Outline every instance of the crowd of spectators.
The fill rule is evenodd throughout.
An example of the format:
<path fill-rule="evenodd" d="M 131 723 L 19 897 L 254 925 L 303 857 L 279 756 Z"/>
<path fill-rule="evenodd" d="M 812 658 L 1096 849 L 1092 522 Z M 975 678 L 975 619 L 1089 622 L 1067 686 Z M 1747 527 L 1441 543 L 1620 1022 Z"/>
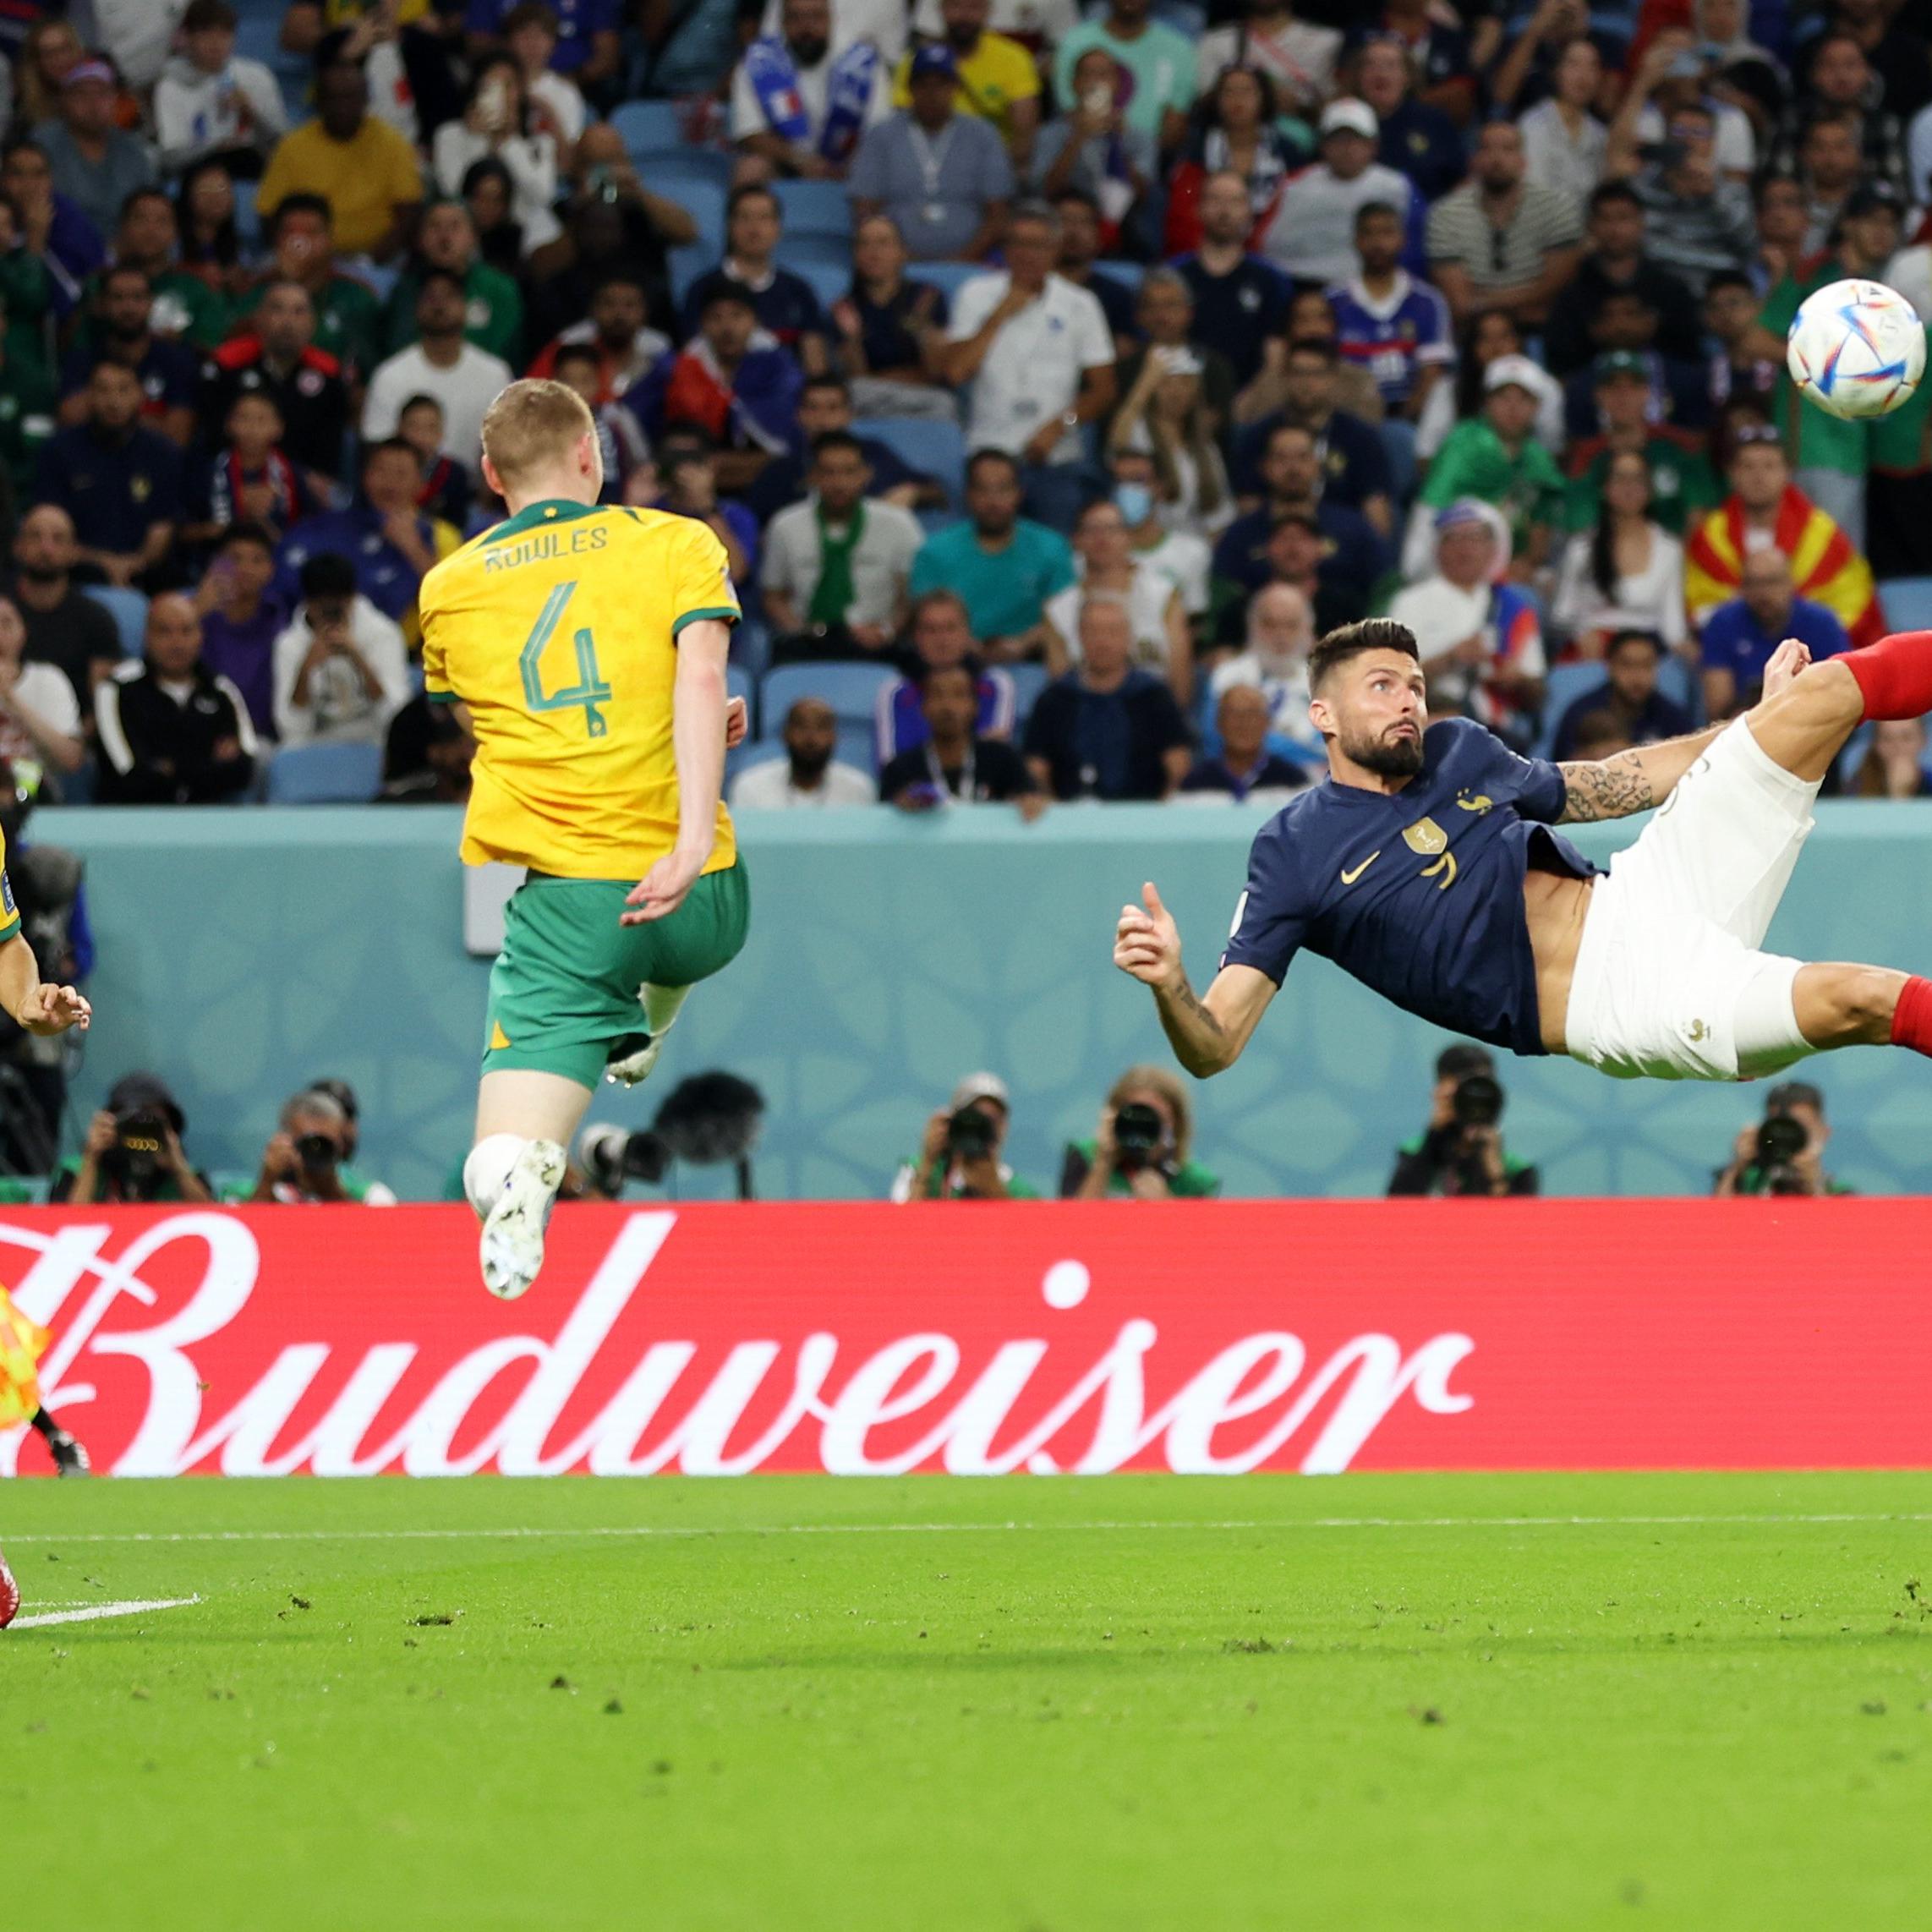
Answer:
<path fill-rule="evenodd" d="M 1389 610 L 1420 636 L 1435 709 L 1477 717 L 1524 747 L 1607 750 L 1748 705 L 1783 633 L 1825 655 L 1877 632 L 1886 582 L 1918 574 L 1932 490 L 1932 396 L 1870 424 L 1802 408 L 1782 369 L 1782 332 L 1805 294 L 1840 276 L 1882 276 L 1932 310 L 1932 22 L 1913 0 L 700 0 L 676 8 L 602 0 L 172 0 L 74 17 L 22 0 L 0 23 L 12 85 L 0 170 L 0 510 L 14 568 L 0 616 L 0 752 L 67 798 L 162 804 L 325 795 L 269 777 L 274 760 L 323 760 L 354 796 L 460 800 L 469 746 L 419 702 L 418 586 L 435 561 L 500 515 L 479 468 L 478 423 L 491 397 L 524 371 L 576 386 L 597 415 L 610 501 L 700 517 L 725 541 L 747 610 L 733 660 L 755 700 L 774 669 L 829 667 L 785 688 L 731 769 L 739 803 L 782 806 L 1274 798 L 1320 775 L 1300 661 L 1332 624 Z M 1855 747 L 1842 776 L 1855 795 L 1918 796 L 1912 726 Z"/>

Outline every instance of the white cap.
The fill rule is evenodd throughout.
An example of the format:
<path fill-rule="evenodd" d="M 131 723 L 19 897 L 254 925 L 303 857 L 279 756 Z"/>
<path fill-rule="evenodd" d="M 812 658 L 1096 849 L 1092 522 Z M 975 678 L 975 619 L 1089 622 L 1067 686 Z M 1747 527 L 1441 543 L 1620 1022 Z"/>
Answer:
<path fill-rule="evenodd" d="M 1319 120 L 1319 134 L 1324 137 L 1334 132 L 1350 131 L 1372 141 L 1379 139 L 1379 120 L 1373 108 L 1362 100 L 1343 96 L 1332 101 L 1323 110 Z"/>
<path fill-rule="evenodd" d="M 971 1074 L 961 1080 L 954 1090 L 950 1104 L 954 1113 L 977 1100 L 992 1100 L 1010 1114 L 1009 1090 L 1005 1081 L 989 1070 Z"/>
<path fill-rule="evenodd" d="M 1492 393 L 1504 386 L 1517 386 L 1540 397 L 1543 391 L 1543 373 L 1536 363 L 1524 354 L 1509 353 L 1495 358 L 1484 373 L 1484 393 Z"/>

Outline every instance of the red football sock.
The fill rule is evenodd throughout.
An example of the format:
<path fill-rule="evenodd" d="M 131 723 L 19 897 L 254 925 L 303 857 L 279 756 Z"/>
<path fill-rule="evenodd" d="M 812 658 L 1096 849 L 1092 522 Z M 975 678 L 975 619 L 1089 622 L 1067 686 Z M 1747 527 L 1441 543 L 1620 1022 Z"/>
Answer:
<path fill-rule="evenodd" d="M 1892 1044 L 1906 1047 L 1932 1058 L 1932 980 L 1913 975 L 1901 991 L 1891 1023 L 1891 1037 Z"/>
<path fill-rule="evenodd" d="M 1932 710 L 1932 631 L 1895 633 L 1869 647 L 1847 654 L 1841 659 L 1855 677 L 1864 695 L 1867 720 L 1902 720 L 1917 718 Z"/>

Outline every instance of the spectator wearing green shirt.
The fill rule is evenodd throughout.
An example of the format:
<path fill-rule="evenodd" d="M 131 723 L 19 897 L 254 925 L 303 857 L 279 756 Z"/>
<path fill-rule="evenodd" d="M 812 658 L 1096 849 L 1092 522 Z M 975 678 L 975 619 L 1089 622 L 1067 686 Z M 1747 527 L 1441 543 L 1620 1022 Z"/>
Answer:
<path fill-rule="evenodd" d="M 956 1086 L 947 1104 L 929 1117 L 918 1158 L 901 1164 L 889 1196 L 897 1203 L 950 1200 L 1037 1200 L 1038 1193 L 1000 1158 L 1010 1120 L 1010 1096 L 1006 1083 L 996 1074 L 983 1071 L 969 1075 Z"/>
<path fill-rule="evenodd" d="M 1808 1081 L 1791 1081 L 1776 1085 L 1766 1094 L 1764 1118 L 1741 1129 L 1729 1163 L 1716 1173 L 1713 1193 L 1719 1196 L 1776 1195 L 1821 1197 L 1849 1195 L 1855 1190 L 1824 1170 L 1823 1156 L 1831 1135 L 1820 1089 Z"/>
<path fill-rule="evenodd" d="M 193 1167 L 183 1150 L 186 1117 L 167 1086 L 152 1074 L 134 1072 L 118 1081 L 90 1119 L 79 1158 L 64 1162 L 56 1174 L 48 1197 L 52 1201 L 87 1205 L 135 1202 L 211 1202 L 215 1197 L 205 1176 Z"/>
<path fill-rule="evenodd" d="M 364 380 L 381 357 L 380 341 L 380 303 L 368 284 L 337 269 L 333 250 L 333 218 L 329 201 L 320 194 L 300 192 L 286 195 L 271 215 L 271 268 L 257 288 L 243 300 L 242 315 L 252 315 L 267 288 L 283 280 L 298 282 L 309 295 L 316 318 L 314 345 L 342 361 L 358 380 Z"/>
<path fill-rule="evenodd" d="M 1932 528 L 1932 386 L 1922 381 L 1911 397 L 1897 408 L 1869 424 L 1870 468 L 1866 493 L 1867 554 L 1875 575 L 1880 579 L 1921 573 L 1926 567 L 1926 532 Z M 1932 331 L 1928 331 L 1928 348 L 1932 351 Z"/>
<path fill-rule="evenodd" d="M 1871 424 L 1845 421 L 1804 403 L 1784 366 L 1783 348 L 1792 318 L 1803 301 L 1819 288 L 1846 278 L 1882 278 L 1900 240 L 1900 205 L 1895 192 L 1881 182 L 1869 182 L 1853 191 L 1840 216 L 1836 248 L 1802 279 L 1789 271 L 1770 289 L 1759 318 L 1760 327 L 1776 349 L 1780 372 L 1776 416 L 1792 457 L 1795 484 L 1805 495 L 1834 517 L 1858 550 L 1866 548 L 1866 475 L 1873 458 Z"/>
<path fill-rule="evenodd" d="M 56 289 L 52 274 L 38 252 L 18 244 L 20 230 L 9 202 L 0 199 L 0 306 L 4 311 L 4 326 L 0 339 L 8 372 L 7 386 L 25 414 L 47 417 L 47 435 L 52 432 L 51 415 L 57 396 L 56 373 L 52 354 L 50 320 L 56 306 Z"/>
<path fill-rule="evenodd" d="M 1721 500 L 1722 492 L 1699 437 L 1650 420 L 1650 376 L 1645 357 L 1628 352 L 1611 352 L 1596 358 L 1595 391 L 1600 434 L 1574 444 L 1569 453 L 1564 522 L 1571 533 L 1594 529 L 1600 518 L 1604 490 L 1614 457 L 1631 453 L 1643 457 L 1650 474 L 1650 518 L 1679 539 L 1690 523 Z"/>
<path fill-rule="evenodd" d="M 21 379 L 13 357 L 8 313 L 0 303 L 0 469 L 10 490 L 0 491 L 0 500 L 15 506 L 30 501 L 39 450 L 50 437 L 55 426 L 50 402 L 36 380 Z M 9 521 L 17 510 L 9 510 Z"/>
<path fill-rule="evenodd" d="M 1060 40 L 1054 64 L 1054 91 L 1063 103 L 1076 99 L 1072 74 L 1082 54 L 1095 47 L 1103 48 L 1132 77 L 1132 88 L 1125 107 L 1125 124 L 1155 138 L 1163 153 L 1173 153 L 1185 137 L 1187 112 L 1195 100 L 1198 60 L 1194 43 L 1174 28 L 1152 19 L 1152 0 L 1114 0 L 1103 17 L 1086 21 Z"/>
<path fill-rule="evenodd" d="M 1525 580 L 1546 564 L 1562 513 L 1564 482 L 1555 460 L 1534 435 L 1541 393 L 1535 364 L 1522 356 L 1503 356 L 1492 362 L 1485 374 L 1482 413 L 1455 426 L 1431 463 L 1420 499 L 1424 513 L 1416 521 L 1426 537 L 1433 537 L 1433 513 L 1461 499 L 1473 498 L 1498 508 L 1509 528 L 1512 543 L 1511 576 Z"/>
<path fill-rule="evenodd" d="M 1046 645 L 1045 605 L 1076 580 L 1071 549 L 1058 533 L 1019 515 L 1023 488 L 1018 463 L 1005 452 L 982 449 L 967 464 L 965 494 L 967 518 L 929 536 L 914 560 L 908 588 L 911 599 L 937 589 L 952 590 L 966 603 L 972 634 L 981 640 L 981 655 L 991 662 L 1010 662 L 1042 654 Z"/>
<path fill-rule="evenodd" d="M 1061 1199 L 1132 1198 L 1144 1200 L 1210 1197 L 1220 1192 L 1220 1179 L 1192 1158 L 1193 1112 L 1186 1087 L 1168 1067 L 1141 1064 L 1125 1070 L 1109 1090 L 1093 1136 L 1068 1143 L 1059 1189 Z"/>
<path fill-rule="evenodd" d="M 186 272 L 178 265 L 178 226 L 173 201 L 162 190 L 151 187 L 135 189 L 125 199 L 112 242 L 112 265 L 138 268 L 148 276 L 153 297 L 150 326 L 154 334 L 180 340 L 201 351 L 211 351 L 225 339 L 235 315 L 229 299 L 203 278 Z M 101 271 L 88 280 L 82 309 L 84 333 L 91 329 Z"/>
<path fill-rule="evenodd" d="M 471 343 L 518 369 L 523 364 L 523 304 L 516 282 L 484 260 L 473 216 L 461 200 L 434 203 L 420 218 L 415 253 L 391 293 L 382 326 L 386 355 L 393 355 L 418 340 L 415 306 L 424 273 L 439 269 L 457 276 L 463 283 L 467 309 L 466 337 Z"/>

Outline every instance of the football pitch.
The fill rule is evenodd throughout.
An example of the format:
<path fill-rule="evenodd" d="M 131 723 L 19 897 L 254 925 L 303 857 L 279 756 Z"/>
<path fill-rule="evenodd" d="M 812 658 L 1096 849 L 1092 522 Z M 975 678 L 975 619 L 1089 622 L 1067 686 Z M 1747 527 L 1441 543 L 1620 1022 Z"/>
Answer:
<path fill-rule="evenodd" d="M 665 1927 L 681 1932 L 979 1932 L 1307 1927 L 1871 1926 L 1924 1924 L 1932 1875 L 1932 1474 L 1883 1475 L 1009 1479 L 109 1483 L 0 1485 L 0 1534 L 29 1601 L 0 1640 L 0 1798 L 14 1859 L 8 1917 L 43 1929 L 313 1929 Z"/>

